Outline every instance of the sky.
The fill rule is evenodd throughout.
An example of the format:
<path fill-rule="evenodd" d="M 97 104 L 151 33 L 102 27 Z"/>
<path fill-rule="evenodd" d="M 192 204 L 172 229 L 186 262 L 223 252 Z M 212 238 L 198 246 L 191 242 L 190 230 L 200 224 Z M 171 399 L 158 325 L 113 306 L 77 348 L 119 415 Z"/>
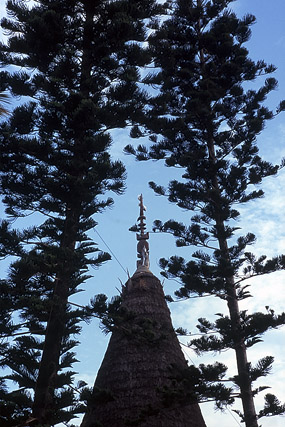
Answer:
<path fill-rule="evenodd" d="M 150 180 L 162 185 L 176 177 L 178 172 L 164 166 L 162 162 L 136 162 L 134 157 L 122 155 L 123 147 L 130 142 L 126 131 L 117 131 L 114 135 L 112 154 L 114 158 L 120 158 L 126 166 L 128 175 L 125 194 L 114 197 L 114 207 L 97 216 L 98 227 L 90 232 L 90 236 L 98 243 L 100 249 L 112 252 L 112 259 L 97 270 L 90 271 L 93 276 L 84 286 L 85 291 L 71 298 L 71 302 L 82 304 L 88 303 L 91 297 L 99 293 L 104 293 L 110 297 L 117 295 L 121 286 L 136 269 L 136 235 L 127 230 L 135 223 L 139 213 L 137 196 L 142 193 L 147 210 L 147 226 L 150 231 L 154 219 L 166 220 L 173 218 L 187 222 L 192 214 L 180 210 L 165 199 L 154 194 L 148 186 Z M 252 37 L 247 45 L 251 58 L 255 60 L 262 59 L 277 66 L 275 76 L 279 82 L 278 89 L 271 94 L 267 106 L 274 108 L 285 95 L 285 31 L 284 27 L 285 5 L 284 0 L 238 0 L 231 6 L 239 17 L 250 12 L 258 18 L 252 29 Z M 281 170 L 277 177 L 267 178 L 262 185 L 266 197 L 257 201 L 251 202 L 241 209 L 241 217 L 238 224 L 242 229 L 242 233 L 253 232 L 257 237 L 257 242 L 251 250 L 257 255 L 265 254 L 269 257 L 284 253 L 285 233 L 285 199 L 284 195 L 285 181 L 285 170 Z M 262 356 L 271 355 L 275 357 L 272 374 L 258 381 L 257 386 L 266 385 L 273 388 L 267 391 L 276 394 L 281 401 L 285 402 L 285 375 L 284 328 L 277 331 L 270 331 L 264 337 L 264 341 L 249 349 L 248 358 L 254 365 Z M 75 365 L 78 380 L 84 380 L 92 386 L 107 346 L 109 335 L 104 335 L 98 327 L 98 323 L 95 319 L 90 325 L 84 325 L 80 339 L 81 343 L 77 348 L 77 358 L 81 361 Z M 247 309 L 249 312 L 264 311 L 268 305 L 278 313 L 284 310 L 284 288 L 285 272 L 279 272 L 266 276 L 250 280 L 252 298 L 244 300 L 241 304 L 241 310 Z M 213 321 L 217 312 L 227 313 L 225 304 L 213 297 L 188 300 L 170 304 L 170 308 L 174 327 L 181 326 L 195 333 L 195 326 L 199 317 L 205 317 Z M 278 164 L 285 155 L 285 112 L 267 124 L 266 128 L 258 138 L 258 145 L 264 159 Z M 172 236 L 168 235 L 150 233 L 150 269 L 156 276 L 161 277 L 158 261 L 162 256 L 166 258 L 175 254 L 190 258 L 193 248 L 176 248 Z M 201 404 L 201 409 L 208 427 L 228 427 L 240 425 L 238 417 L 231 409 L 240 409 L 238 402 L 223 413 L 215 411 L 213 404 Z M 235 374 L 235 362 L 233 352 L 198 357 L 182 344 L 183 352 L 191 364 L 210 363 L 217 360 L 225 363 L 229 368 L 230 375 Z M 280 427 L 284 425 L 285 417 L 263 418 L 259 422 L 262 427 Z M 179 285 L 174 281 L 162 280 L 166 294 L 173 294 Z M 262 409 L 263 399 L 262 395 L 256 398 L 257 410 Z M 0 16 L 4 16 L 4 0 L 0 2 Z"/>

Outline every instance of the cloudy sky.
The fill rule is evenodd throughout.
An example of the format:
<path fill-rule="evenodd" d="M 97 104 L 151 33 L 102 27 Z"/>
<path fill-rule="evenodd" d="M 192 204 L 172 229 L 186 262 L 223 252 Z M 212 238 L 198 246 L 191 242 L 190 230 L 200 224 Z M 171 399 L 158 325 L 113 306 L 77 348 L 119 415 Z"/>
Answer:
<path fill-rule="evenodd" d="M 93 270 L 94 277 L 85 284 L 86 291 L 72 297 L 72 303 L 87 303 L 92 296 L 98 293 L 104 293 L 111 297 L 119 292 L 120 281 L 125 282 L 127 278 L 127 269 L 132 275 L 136 267 L 136 245 L 135 234 L 129 232 L 128 228 L 135 223 L 138 213 L 137 195 L 143 192 L 147 213 L 147 221 L 149 230 L 154 219 L 166 220 L 174 217 L 187 222 L 190 215 L 169 204 L 166 199 L 157 196 L 147 187 L 148 180 L 163 184 L 174 177 L 174 171 L 167 169 L 159 162 L 136 163 L 133 157 L 122 156 L 122 149 L 129 141 L 126 132 L 121 131 L 114 134 L 113 156 L 122 158 L 128 170 L 127 190 L 124 195 L 115 197 L 115 205 L 112 209 L 97 217 L 98 225 L 91 235 L 101 249 L 106 250 L 105 241 L 113 253 L 113 259 L 98 270 Z M 262 59 L 277 66 L 276 77 L 279 81 L 279 88 L 269 97 L 268 104 L 273 109 L 285 95 L 285 32 L 284 28 L 285 4 L 284 0 L 237 0 L 232 7 L 240 17 L 249 12 L 256 16 L 257 22 L 253 27 L 253 34 L 248 46 L 252 59 Z M 243 208 L 239 224 L 244 234 L 251 231 L 257 235 L 257 243 L 252 249 L 257 255 L 266 254 L 270 257 L 284 252 L 285 234 L 285 199 L 284 195 L 285 181 L 285 170 L 281 170 L 277 177 L 266 179 L 262 187 L 265 192 L 265 197 Z M 79 378 L 92 385 L 106 348 L 109 337 L 102 334 L 95 321 L 90 325 L 84 326 L 77 357 L 82 362 L 75 365 Z M 285 356 L 281 346 L 282 341 L 284 349 L 284 329 L 265 334 L 264 342 L 256 345 L 249 352 L 249 360 L 254 364 L 259 358 L 272 354 L 275 358 L 272 374 L 261 381 L 256 385 L 269 385 L 280 400 L 285 401 L 284 372 Z M 241 303 L 241 309 L 252 311 L 265 311 L 265 306 L 269 306 L 277 312 L 284 310 L 284 285 L 285 273 L 277 273 L 250 281 L 252 297 Z M 215 298 L 203 298 L 170 304 L 174 327 L 182 326 L 195 333 L 195 326 L 199 317 L 214 319 L 214 313 L 221 312 L 226 313 L 226 307 Z M 281 157 L 285 157 L 285 113 L 268 123 L 266 130 L 258 137 L 258 144 L 265 159 L 280 164 Z M 171 236 L 156 234 L 150 234 L 150 251 L 151 271 L 159 277 L 160 271 L 158 264 L 158 259 L 176 254 L 191 258 L 191 248 L 176 248 Z M 223 413 L 215 412 L 213 404 L 203 404 L 201 408 L 208 427 L 227 427 L 239 425 L 238 417 L 229 409 Z M 220 360 L 228 365 L 231 374 L 235 373 L 234 353 L 230 352 L 198 358 L 193 352 L 183 346 L 183 350 L 190 363 L 199 364 Z M 280 427 L 284 425 L 284 417 L 275 417 L 274 420 L 262 418 L 260 424 L 264 427 Z M 165 294 L 172 294 L 177 287 L 177 283 L 170 281 L 164 281 Z M 256 398 L 257 410 L 261 409 L 263 398 Z M 0 15 L 4 15 L 4 1 L 0 1 Z M 237 403 L 232 408 L 239 408 Z"/>

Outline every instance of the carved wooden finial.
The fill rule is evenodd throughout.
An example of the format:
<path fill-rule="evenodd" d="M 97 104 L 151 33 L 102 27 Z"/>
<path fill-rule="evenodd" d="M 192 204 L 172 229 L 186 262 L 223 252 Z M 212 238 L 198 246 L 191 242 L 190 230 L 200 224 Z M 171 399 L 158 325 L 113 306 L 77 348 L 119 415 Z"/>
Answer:
<path fill-rule="evenodd" d="M 143 266 L 144 267 L 149 268 L 149 244 L 147 240 L 149 239 L 149 233 L 145 232 L 146 226 L 145 222 L 146 217 L 143 213 L 147 210 L 143 204 L 143 198 L 142 193 L 138 198 L 139 202 L 140 212 L 138 219 L 139 224 L 138 225 L 140 233 L 136 235 L 137 237 L 138 242 L 137 247 L 137 256 L 138 258 L 137 263 L 137 267 Z"/>

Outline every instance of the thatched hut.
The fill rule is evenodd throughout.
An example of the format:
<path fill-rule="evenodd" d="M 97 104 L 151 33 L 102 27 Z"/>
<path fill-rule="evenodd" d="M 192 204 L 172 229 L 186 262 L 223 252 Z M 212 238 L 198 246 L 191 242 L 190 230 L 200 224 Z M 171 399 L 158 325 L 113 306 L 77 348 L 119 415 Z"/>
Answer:
<path fill-rule="evenodd" d="M 95 382 L 93 394 L 94 399 L 90 403 L 81 427 L 123 427 L 128 426 L 151 427 L 206 427 L 198 404 L 181 393 L 181 388 L 176 378 L 176 373 L 186 368 L 187 364 L 174 331 L 161 283 L 148 269 L 148 251 L 145 246 L 144 253 L 139 259 L 137 272 L 127 282 L 122 291 L 122 307 L 125 314 L 125 319 L 113 332 L 106 353 Z M 146 236 L 142 227 L 141 235 Z"/>

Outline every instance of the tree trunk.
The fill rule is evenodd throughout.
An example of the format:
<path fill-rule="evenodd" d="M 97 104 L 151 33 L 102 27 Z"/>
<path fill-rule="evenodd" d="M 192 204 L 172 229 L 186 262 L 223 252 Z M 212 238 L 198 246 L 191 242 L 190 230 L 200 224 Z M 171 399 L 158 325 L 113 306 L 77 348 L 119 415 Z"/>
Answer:
<path fill-rule="evenodd" d="M 240 336 L 240 332 L 241 328 L 239 310 L 235 286 L 233 278 L 229 279 L 229 281 L 227 295 L 227 300 L 230 316 L 232 323 L 233 333 L 237 338 L 235 344 L 235 348 L 237 367 L 239 378 L 239 385 L 241 393 L 241 398 L 244 414 L 244 418 L 246 427 L 258 427 L 253 395 L 249 374 L 246 347 L 244 341 Z"/>
<path fill-rule="evenodd" d="M 241 398 L 244 414 L 244 418 L 246 427 L 258 427 L 253 395 L 249 374 L 246 348 L 243 337 L 241 335 L 241 328 L 240 315 L 237 295 L 235 285 L 235 280 L 233 274 L 229 277 L 225 277 L 226 283 L 226 289 L 227 301 L 232 327 L 232 334 L 234 338 L 234 348 L 236 356 L 237 368 L 239 379 L 239 385 L 241 394 Z M 221 217 L 219 203 L 218 201 L 214 200 L 212 201 L 215 212 L 215 217 L 219 248 L 226 265 L 231 269 L 231 262 L 228 248 L 227 239 L 223 237 L 225 234 L 225 226 Z M 215 149 L 213 139 L 209 137 L 208 144 L 209 159 L 214 165 L 216 162 Z M 220 197 L 220 191 L 217 176 L 215 176 L 212 183 L 212 187 L 216 195 L 215 199 Z"/>
<path fill-rule="evenodd" d="M 241 393 L 241 398 L 244 414 L 245 423 L 246 427 L 258 427 L 257 420 L 251 384 L 249 376 L 248 367 L 247 354 L 244 340 L 241 336 L 241 328 L 239 306 L 235 286 L 235 280 L 233 275 L 226 278 L 226 287 L 227 301 L 232 327 L 232 332 L 235 339 L 235 350 L 238 374 L 239 376 L 239 385 Z M 217 231 L 217 235 L 220 251 L 225 262 L 231 269 L 231 264 L 227 241 L 223 236 L 225 236 L 225 226 L 221 217 L 220 206 L 216 199 L 220 199 L 221 195 L 217 175 L 212 178 L 212 189 L 215 193 L 215 198 L 212 202 L 215 213 L 215 219 Z M 213 136 L 214 132 L 213 127 L 213 123 L 210 119 L 206 124 L 206 132 L 208 136 L 207 141 L 207 145 L 210 162 L 215 165 L 217 161 Z M 205 66 L 205 61 L 203 49 L 200 50 L 200 63 L 202 74 Z M 197 7 L 203 7 L 203 0 L 197 0 Z M 211 118 L 211 107 L 209 104 L 208 108 L 209 114 L 207 118 Z M 201 32 L 201 23 L 199 20 L 198 25 L 198 32 Z"/>
<path fill-rule="evenodd" d="M 66 308 L 68 300 L 70 288 L 70 282 L 73 271 L 73 266 L 68 256 L 67 256 L 62 267 L 60 272 L 55 280 L 55 284 L 51 308 L 46 330 L 44 345 L 36 386 L 33 407 L 33 416 L 38 419 L 41 423 L 49 422 L 49 418 L 53 413 L 53 402 L 56 378 L 58 373 L 63 334 L 66 326 Z M 67 212 L 64 230 L 60 247 L 67 252 L 74 253 L 78 224 L 78 214 L 69 209 Z"/>
<path fill-rule="evenodd" d="M 33 416 L 38 419 L 41 423 L 48 422 L 53 413 L 53 403 L 56 379 L 59 368 L 59 363 L 63 337 L 66 324 L 66 313 L 68 300 L 70 289 L 70 283 L 74 269 L 72 261 L 72 257 L 67 256 L 61 270 L 56 279 L 51 310 L 47 326 L 43 351 L 36 385 L 33 408 Z M 81 67 L 80 91 L 86 99 L 89 95 L 89 79 L 91 72 L 91 66 L 90 55 L 93 27 L 94 3 L 87 4 L 85 6 L 85 20 L 83 33 Z M 67 206 L 67 211 L 64 229 L 60 248 L 70 253 L 74 253 L 77 237 L 77 233 L 79 225 L 79 208 L 72 206 Z M 80 207 L 80 201 L 76 201 L 76 205 Z M 76 143 L 80 144 L 80 141 Z"/>

